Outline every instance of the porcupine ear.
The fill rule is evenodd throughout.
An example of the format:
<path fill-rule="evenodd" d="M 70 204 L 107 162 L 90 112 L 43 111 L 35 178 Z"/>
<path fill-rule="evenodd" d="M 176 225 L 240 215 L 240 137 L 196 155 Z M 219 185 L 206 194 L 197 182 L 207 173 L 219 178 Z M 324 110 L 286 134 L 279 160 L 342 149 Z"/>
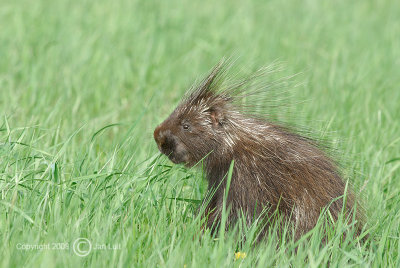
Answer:
<path fill-rule="evenodd" d="M 224 116 L 222 109 L 216 107 L 212 107 L 207 110 L 207 111 L 210 115 L 210 117 L 212 124 L 213 127 L 217 127 L 222 126 L 223 122 Z"/>

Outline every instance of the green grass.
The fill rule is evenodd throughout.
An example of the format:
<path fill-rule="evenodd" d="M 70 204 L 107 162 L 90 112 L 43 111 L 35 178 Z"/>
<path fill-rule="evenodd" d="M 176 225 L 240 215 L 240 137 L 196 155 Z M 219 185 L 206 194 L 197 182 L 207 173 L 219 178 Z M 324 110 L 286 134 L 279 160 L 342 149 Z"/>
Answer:
<path fill-rule="evenodd" d="M 0 0 L 0 267 L 77 267 L 81 266 L 144 267 L 218 267 L 323 266 L 329 264 L 333 267 L 351 266 L 398 267 L 400 263 L 400 33 L 400 1 L 376 1 L 299 1 L 143 1 L 129 0 L 110 1 L 24 0 L 8 1 Z M 363 244 L 349 238 L 340 244 L 340 233 L 349 228 L 339 221 L 329 233 L 332 239 L 325 245 L 319 244 L 324 233 L 318 227 L 298 244 L 278 240 L 273 230 L 266 241 L 255 247 L 248 240 L 239 248 L 232 233 L 226 233 L 226 238 L 214 239 L 207 233 L 199 237 L 200 220 L 196 215 L 197 204 L 176 198 L 199 200 L 205 195 L 206 183 L 201 172 L 173 165 L 158 153 L 151 132 L 172 110 L 191 83 L 206 73 L 221 57 L 238 54 L 242 63 L 250 69 L 278 60 L 286 62 L 284 75 L 302 72 L 297 81 L 303 83 L 293 91 L 290 121 L 329 134 L 332 146 L 339 148 L 345 163 L 345 173 L 358 192 L 362 191 L 368 218 L 367 222 L 371 239 Z M 73 243 L 79 237 L 88 238 L 94 247 L 106 244 L 117 246 L 114 250 L 93 249 L 87 257 L 78 257 L 73 250 Z M 21 250 L 30 245 L 48 245 L 51 249 Z M 246 253 L 246 259 L 234 261 L 234 253 L 239 250 Z M 246 231 L 250 237 L 255 228 Z"/>

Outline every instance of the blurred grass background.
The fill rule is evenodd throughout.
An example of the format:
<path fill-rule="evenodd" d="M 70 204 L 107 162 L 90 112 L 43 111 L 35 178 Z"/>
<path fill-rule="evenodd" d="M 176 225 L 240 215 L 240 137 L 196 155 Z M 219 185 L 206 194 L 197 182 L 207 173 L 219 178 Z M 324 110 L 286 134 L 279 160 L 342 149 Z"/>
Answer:
<path fill-rule="evenodd" d="M 270 266 L 331 265 L 399 266 L 400 260 L 400 160 L 400 3 L 396 1 L 298 1 L 126 1 L 0 0 L 0 257 L 0 265 L 4 267 L 31 266 L 61 267 L 68 266 L 163 266 L 176 267 L 227 266 L 266 267 Z M 347 160 L 345 171 L 357 190 L 363 190 L 370 229 L 375 239 L 364 245 L 349 241 L 339 246 L 339 236 L 325 247 L 319 244 L 321 236 L 317 232 L 298 249 L 272 237 L 256 251 L 249 245 L 239 250 L 232 238 L 216 242 L 206 235 L 200 240 L 192 238 L 198 233 L 199 219 L 195 217 L 196 205 L 173 199 L 179 197 L 199 200 L 204 195 L 205 183 L 200 172 L 175 166 L 159 155 L 152 137 L 152 131 L 173 109 L 186 89 L 224 56 L 239 55 L 244 66 L 253 69 L 277 60 L 285 62 L 285 74 L 303 73 L 299 78 L 302 85 L 293 91 L 292 99 L 302 103 L 290 106 L 292 113 L 302 115 L 288 120 L 328 133 L 334 145 L 342 139 L 341 153 Z M 86 237 L 94 244 L 120 244 L 120 250 L 94 250 L 86 257 L 75 256 L 72 245 L 77 237 Z M 21 244 L 59 243 L 68 243 L 69 249 L 39 250 L 20 250 Z M 234 261 L 235 250 L 246 251 L 246 259 Z"/>

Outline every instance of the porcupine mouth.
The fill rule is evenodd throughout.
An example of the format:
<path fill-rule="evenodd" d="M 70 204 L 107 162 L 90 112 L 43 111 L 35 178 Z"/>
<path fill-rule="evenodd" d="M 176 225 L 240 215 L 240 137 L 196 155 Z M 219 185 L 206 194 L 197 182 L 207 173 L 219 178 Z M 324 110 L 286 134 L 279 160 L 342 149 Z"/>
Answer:
<path fill-rule="evenodd" d="M 182 152 L 177 152 L 175 147 L 175 150 L 164 146 L 160 148 L 159 147 L 160 152 L 168 157 L 170 161 L 171 161 L 175 164 L 179 164 L 187 162 L 185 160 L 186 158 L 184 153 Z"/>
<path fill-rule="evenodd" d="M 187 154 L 185 150 L 179 150 L 179 148 L 176 148 L 175 150 L 165 155 L 175 164 L 179 164 L 184 163 L 186 164 L 188 159 Z"/>
<path fill-rule="evenodd" d="M 175 156 L 171 155 L 168 156 L 168 158 L 175 164 L 179 164 L 184 162 L 177 159 L 176 158 Z"/>
<path fill-rule="evenodd" d="M 185 163 L 184 159 L 182 159 L 184 158 L 172 152 L 168 154 L 163 152 L 162 153 L 168 157 L 170 161 L 171 161 L 175 164 L 178 164 Z"/>

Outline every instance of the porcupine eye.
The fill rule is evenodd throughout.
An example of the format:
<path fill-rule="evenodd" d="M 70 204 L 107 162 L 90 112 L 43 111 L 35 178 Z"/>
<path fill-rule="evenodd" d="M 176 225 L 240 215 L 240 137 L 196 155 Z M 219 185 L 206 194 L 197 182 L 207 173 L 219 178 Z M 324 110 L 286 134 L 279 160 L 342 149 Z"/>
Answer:
<path fill-rule="evenodd" d="M 182 127 L 184 131 L 189 131 L 190 129 L 190 125 L 188 123 L 184 123 L 183 122 Z"/>

